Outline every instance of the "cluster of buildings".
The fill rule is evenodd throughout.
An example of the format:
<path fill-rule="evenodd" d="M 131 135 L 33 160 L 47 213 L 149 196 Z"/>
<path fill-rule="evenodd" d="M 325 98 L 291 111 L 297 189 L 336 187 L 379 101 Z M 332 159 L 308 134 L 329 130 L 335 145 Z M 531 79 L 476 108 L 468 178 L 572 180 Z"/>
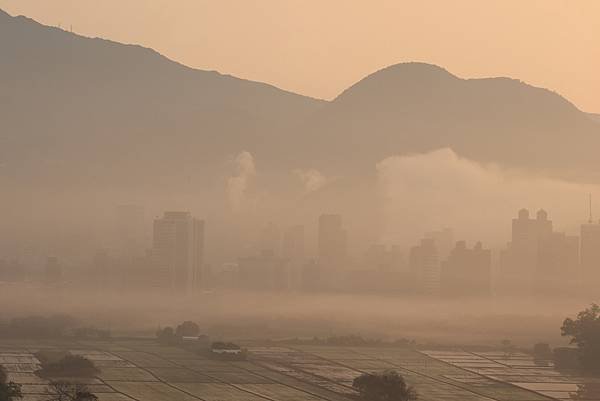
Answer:
<path fill-rule="evenodd" d="M 588 223 L 581 225 L 580 236 L 573 236 L 554 231 L 552 222 L 545 210 L 539 210 L 536 214 L 535 218 L 531 218 L 528 210 L 522 209 L 512 221 L 512 238 L 500 255 L 498 282 L 498 291 L 502 293 L 530 293 L 567 294 L 583 290 L 590 286 L 600 277 L 600 223 L 594 223 L 590 217 Z"/>
<path fill-rule="evenodd" d="M 554 231 L 553 224 L 545 210 L 539 210 L 533 219 L 527 209 L 522 209 L 512 221 L 511 239 L 500 252 L 497 263 L 493 263 L 491 250 L 484 249 L 480 241 L 472 248 L 468 248 L 464 241 L 459 241 L 449 252 L 447 246 L 451 233 L 447 231 L 431 233 L 418 244 L 410 249 L 409 265 L 416 288 L 422 293 L 427 294 L 483 296 L 493 294 L 506 296 L 519 295 L 561 295 L 566 296 L 584 292 L 593 292 L 596 284 L 600 278 L 600 223 L 594 223 L 591 218 L 586 224 L 581 225 L 580 236 L 567 235 L 563 232 Z"/>
<path fill-rule="evenodd" d="M 97 252 L 85 277 L 98 288 L 159 289 L 182 293 L 189 293 L 208 288 L 228 288 L 251 291 L 317 291 L 419 294 L 426 296 L 483 297 L 498 294 L 505 295 L 568 294 L 587 288 L 593 291 L 593 285 L 600 277 L 600 223 L 589 222 L 581 226 L 580 237 L 554 231 L 553 224 L 544 210 L 539 210 L 533 218 L 525 208 L 512 221 L 512 237 L 495 261 L 491 251 L 478 242 L 471 247 L 464 241 L 455 242 L 452 229 L 429 232 L 405 254 L 399 246 L 371 245 L 361 258 L 349 257 L 348 235 L 341 216 L 336 214 L 322 214 L 318 220 L 315 257 L 307 257 L 305 226 L 291 226 L 281 232 L 275 224 L 269 224 L 261 231 L 254 252 L 216 269 L 210 269 L 205 260 L 205 223 L 187 212 L 169 211 L 153 221 L 151 248 L 146 250 L 142 239 L 143 212 L 131 205 L 120 209 L 119 250 L 110 254 L 106 251 Z M 49 286 L 65 282 L 63 267 L 57 258 L 49 257 L 45 264 L 43 279 Z M 19 281 L 24 268 L 17 262 L 0 260 L 0 281 Z"/>
<path fill-rule="evenodd" d="M 465 241 L 454 242 L 452 229 L 445 229 L 426 234 L 419 244 L 410 249 L 409 260 L 409 267 L 414 287 L 418 293 L 429 295 L 464 296 L 490 296 L 492 288 L 492 263 L 491 250 L 483 248 L 480 241 L 473 248 L 469 249 Z"/>

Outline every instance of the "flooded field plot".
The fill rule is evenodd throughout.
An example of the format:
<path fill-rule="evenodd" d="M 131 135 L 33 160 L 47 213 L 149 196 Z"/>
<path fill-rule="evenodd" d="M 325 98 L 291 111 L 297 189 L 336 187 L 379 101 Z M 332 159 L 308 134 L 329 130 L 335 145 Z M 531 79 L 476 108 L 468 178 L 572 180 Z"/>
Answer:
<path fill-rule="evenodd" d="M 398 371 L 417 391 L 421 401 L 509 401 L 578 400 L 599 401 L 600 379 L 564 375 L 554 369 L 551 364 L 535 360 L 526 354 L 497 352 L 422 351 L 406 348 L 303 346 L 291 347 L 250 347 L 250 360 L 234 362 L 213 360 L 184 349 L 162 346 L 150 340 L 97 341 L 68 343 L 46 342 L 41 344 L 14 341 L 0 343 L 0 363 L 6 367 L 10 379 L 22 385 L 25 401 L 47 400 L 48 382 L 34 374 L 41 366 L 34 354 L 39 349 L 65 351 L 88 358 L 102 371 L 96 377 L 85 381 L 101 401 L 188 401 L 193 400 L 216 401 L 348 401 L 358 394 L 352 386 L 353 380 L 361 374 L 391 369 Z"/>
<path fill-rule="evenodd" d="M 379 370 L 394 369 L 403 375 L 409 383 L 417 389 L 421 400 L 467 400 L 526 401 L 547 400 L 546 397 L 508 383 L 502 383 L 462 368 L 431 357 L 426 354 L 410 349 L 376 348 L 349 348 L 341 355 L 339 347 L 333 352 L 323 347 L 323 349 L 311 348 L 304 349 L 325 359 L 331 358 L 341 365 L 349 367 L 360 372 L 371 372 Z M 478 357 L 465 358 L 474 359 L 476 363 L 481 363 Z"/>
<path fill-rule="evenodd" d="M 179 389 L 204 400 L 209 401 L 264 401 L 265 399 L 256 394 L 232 386 L 227 384 L 217 383 L 176 383 L 175 386 Z"/>
<path fill-rule="evenodd" d="M 312 373 L 299 372 L 299 378 L 265 367 L 257 360 L 234 362 L 210 360 L 190 351 L 174 347 L 161 346 L 150 340 L 126 341 L 47 342 L 41 343 L 12 341 L 0 343 L 0 362 L 8 371 L 9 379 L 21 384 L 25 401 L 39 401 L 48 399 L 48 381 L 34 374 L 41 366 L 34 354 L 37 350 L 65 351 L 82 356 L 92 361 L 101 370 L 97 377 L 83 380 L 100 401 L 124 401 L 128 400 L 159 401 L 187 401 L 192 400 L 217 401 L 238 400 L 242 401 L 277 400 L 301 401 L 305 400 L 344 401 L 349 400 L 337 392 L 335 380 L 347 381 L 353 378 L 344 374 L 345 368 L 341 366 L 332 366 L 332 377 L 313 380 L 316 376 Z M 312 372 L 327 376 L 329 371 L 323 367 L 330 363 L 315 356 L 302 354 L 300 360 Z M 83 382 L 75 378 L 62 378 L 70 382 Z M 346 392 L 351 388 L 341 386 Z"/>
<path fill-rule="evenodd" d="M 561 400 L 575 400 L 600 401 L 600 379 L 573 375 L 555 370 L 551 361 L 543 360 L 536 360 L 533 356 L 521 353 L 501 352 L 452 352 L 424 351 L 426 355 L 452 365 L 499 382 L 503 382 L 550 399 Z M 494 366 L 485 366 L 480 362 L 483 358 Z"/>
<path fill-rule="evenodd" d="M 321 399 L 321 398 L 281 384 L 249 384 L 241 386 L 241 388 L 259 395 L 272 399 L 284 401 L 316 401 Z"/>
<path fill-rule="evenodd" d="M 116 382 L 112 384 L 116 390 L 135 399 L 147 401 L 158 401 L 173 400 L 190 401 L 197 400 L 198 398 L 184 392 L 166 383 L 158 382 Z"/>
<path fill-rule="evenodd" d="M 101 380 L 108 381 L 160 381 L 153 375 L 149 371 L 136 367 L 131 368 L 101 368 L 101 372 L 98 376 Z"/>

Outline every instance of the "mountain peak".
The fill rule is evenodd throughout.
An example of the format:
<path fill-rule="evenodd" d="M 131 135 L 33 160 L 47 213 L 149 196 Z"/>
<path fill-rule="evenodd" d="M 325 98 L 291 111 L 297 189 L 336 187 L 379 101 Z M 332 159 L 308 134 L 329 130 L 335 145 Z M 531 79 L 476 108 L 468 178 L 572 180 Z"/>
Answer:
<path fill-rule="evenodd" d="M 428 82 L 432 80 L 439 81 L 439 80 L 458 79 L 457 77 L 438 65 L 421 62 L 405 62 L 403 63 L 394 64 L 379 70 L 363 78 L 359 83 L 371 80 L 379 79 L 380 80 L 398 80 Z"/>
<path fill-rule="evenodd" d="M 436 65 L 420 62 L 408 62 L 392 65 L 372 73 L 347 89 L 334 100 L 335 103 L 352 103 L 353 99 L 360 98 L 369 103 L 373 101 L 378 102 L 382 100 L 387 101 L 399 98 L 406 98 L 408 94 L 418 97 L 435 90 L 450 86 L 461 80 L 443 68 Z"/>
<path fill-rule="evenodd" d="M 447 77 L 456 77 L 445 69 L 437 65 L 423 62 L 405 62 L 388 66 L 370 75 L 371 76 L 391 75 L 406 76 L 416 76 L 425 78 L 434 76 Z"/>

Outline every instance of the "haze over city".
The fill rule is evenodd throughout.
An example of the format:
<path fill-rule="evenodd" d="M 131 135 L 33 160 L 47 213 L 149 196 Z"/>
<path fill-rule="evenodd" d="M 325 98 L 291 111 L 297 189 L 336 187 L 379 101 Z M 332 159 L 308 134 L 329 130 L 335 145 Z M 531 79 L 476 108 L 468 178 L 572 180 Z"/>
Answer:
<path fill-rule="evenodd" d="M 66 1 L 0 0 L 0 306 L 0 401 L 24 400 L 262 400 L 489 400 L 600 399 L 595 383 L 600 367 L 600 309 L 597 305 L 600 276 L 600 57 L 600 4 L 594 1 L 379 1 L 373 2 L 249 1 Z"/>

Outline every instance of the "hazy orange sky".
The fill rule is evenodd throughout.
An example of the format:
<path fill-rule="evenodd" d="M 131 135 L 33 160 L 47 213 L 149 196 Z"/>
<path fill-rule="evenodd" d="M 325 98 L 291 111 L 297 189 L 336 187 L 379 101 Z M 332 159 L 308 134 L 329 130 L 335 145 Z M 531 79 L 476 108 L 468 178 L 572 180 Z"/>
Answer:
<path fill-rule="evenodd" d="M 518 78 L 532 84 L 553 89 L 565 96 L 585 111 L 600 112 L 600 0 L 421 0 L 417 1 L 369 0 L 35 0 L 0 0 L 0 7 L 12 14 L 23 14 L 49 25 L 73 26 L 75 32 L 88 36 L 98 36 L 129 43 L 138 43 L 155 49 L 171 58 L 196 68 L 219 71 L 241 77 L 271 83 L 282 88 L 312 96 L 329 99 L 367 74 L 391 64 L 407 61 L 424 61 L 440 65 L 461 77 L 507 76 Z"/>

